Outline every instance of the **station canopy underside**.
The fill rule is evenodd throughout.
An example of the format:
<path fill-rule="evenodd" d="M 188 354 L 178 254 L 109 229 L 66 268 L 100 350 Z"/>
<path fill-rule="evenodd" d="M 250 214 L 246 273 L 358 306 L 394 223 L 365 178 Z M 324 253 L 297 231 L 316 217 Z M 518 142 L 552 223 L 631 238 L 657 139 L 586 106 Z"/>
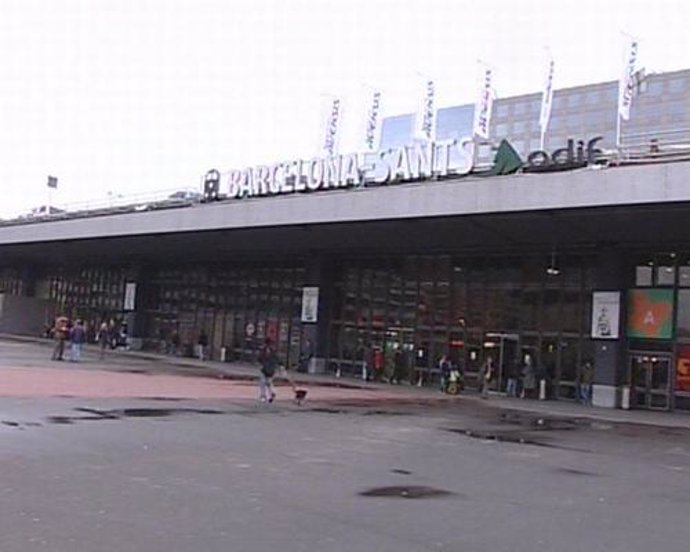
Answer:
<path fill-rule="evenodd" d="M 455 216 L 451 217 L 364 221 L 360 222 L 187 232 L 0 245 L 0 265 L 30 265 L 151 263 L 224 262 L 240 259 L 281 259 L 318 254 L 343 256 L 417 254 L 446 252 L 456 254 L 494 253 L 560 250 L 594 250 L 601 246 L 662 251 L 690 245 L 690 203 L 657 204 Z"/>

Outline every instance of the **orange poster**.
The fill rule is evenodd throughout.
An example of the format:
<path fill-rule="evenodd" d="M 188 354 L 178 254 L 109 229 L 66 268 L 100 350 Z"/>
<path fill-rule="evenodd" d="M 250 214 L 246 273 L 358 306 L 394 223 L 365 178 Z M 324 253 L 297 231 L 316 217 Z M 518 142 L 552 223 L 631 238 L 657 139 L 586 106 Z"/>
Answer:
<path fill-rule="evenodd" d="M 668 289 L 634 289 L 629 291 L 628 298 L 628 337 L 656 339 L 671 339 L 673 331 L 673 290 Z"/>

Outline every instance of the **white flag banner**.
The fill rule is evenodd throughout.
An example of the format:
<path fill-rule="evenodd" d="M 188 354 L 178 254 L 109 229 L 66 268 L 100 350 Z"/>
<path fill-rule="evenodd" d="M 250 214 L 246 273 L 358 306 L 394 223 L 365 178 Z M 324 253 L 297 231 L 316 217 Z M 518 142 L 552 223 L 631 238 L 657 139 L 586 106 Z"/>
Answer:
<path fill-rule="evenodd" d="M 619 83 L 618 115 L 624 120 L 629 121 L 631 104 L 635 86 L 635 71 L 638 55 L 638 41 L 628 36 L 625 45 L 625 57 L 623 71 Z"/>
<path fill-rule="evenodd" d="M 415 137 L 427 141 L 434 141 L 436 132 L 436 109 L 435 84 L 433 80 L 429 79 L 424 82 L 424 87 L 420 105 L 416 115 L 415 126 Z"/>
<path fill-rule="evenodd" d="M 554 60 L 549 55 L 548 65 L 548 69 L 543 89 L 539 123 L 542 135 L 546 132 L 551 114 L 553 98 Z"/>
<path fill-rule="evenodd" d="M 320 149 L 321 153 L 328 156 L 332 156 L 338 152 L 340 135 L 340 128 L 342 117 L 342 101 L 339 97 L 329 98 L 324 109 L 323 118 L 323 123 L 320 141 Z"/>
<path fill-rule="evenodd" d="M 490 133 L 490 123 L 494 97 L 492 68 L 485 67 L 482 73 L 481 84 L 478 98 L 474 108 L 473 134 L 488 140 Z"/>
<path fill-rule="evenodd" d="M 371 94 L 366 116 L 364 146 L 367 151 L 377 151 L 379 146 L 382 127 L 382 92 L 379 90 L 374 90 Z"/>

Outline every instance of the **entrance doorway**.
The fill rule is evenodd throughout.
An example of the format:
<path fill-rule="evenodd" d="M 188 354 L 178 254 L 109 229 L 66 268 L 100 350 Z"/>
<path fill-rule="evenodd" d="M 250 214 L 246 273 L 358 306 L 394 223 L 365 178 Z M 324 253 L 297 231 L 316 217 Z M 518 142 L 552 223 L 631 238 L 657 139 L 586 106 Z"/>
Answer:
<path fill-rule="evenodd" d="M 630 396 L 631 408 L 670 410 L 672 356 L 653 352 L 631 352 L 629 356 L 628 369 L 628 378 L 631 388 Z"/>
<path fill-rule="evenodd" d="M 485 350 L 485 356 L 492 354 L 490 349 L 495 349 L 496 353 L 494 356 L 494 365 L 497 369 L 497 373 L 493 379 L 492 388 L 500 392 L 505 391 L 506 374 L 511 372 L 515 365 L 518 358 L 518 344 L 519 338 L 518 334 L 497 332 L 486 332 Z"/>

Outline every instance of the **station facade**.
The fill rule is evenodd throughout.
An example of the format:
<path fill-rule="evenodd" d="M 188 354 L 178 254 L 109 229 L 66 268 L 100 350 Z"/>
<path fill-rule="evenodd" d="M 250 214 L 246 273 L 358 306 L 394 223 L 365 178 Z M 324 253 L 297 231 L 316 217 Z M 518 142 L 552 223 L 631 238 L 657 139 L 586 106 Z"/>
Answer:
<path fill-rule="evenodd" d="M 0 287 L 4 293 L 45 301 L 46 324 L 57 314 L 83 318 L 94 328 L 104 319 L 127 325 L 132 346 L 167 351 L 173 335 L 179 336 L 181 354 L 192 354 L 201 333 L 207 334 L 212 359 L 251 359 L 265 338 L 274 339 L 285 364 L 355 378 L 374 368 L 399 382 L 434 384 L 439 358 L 445 353 L 465 370 L 468 386 L 474 385 L 481 364 L 491 355 L 498 367 L 492 388 L 505 392 L 508 375 L 529 355 L 551 399 L 573 400 L 585 363 L 594 365 L 594 403 L 620 407 L 627 388 L 632 406 L 665 410 L 690 408 L 690 129 L 690 71 L 648 76 L 641 84 L 620 149 L 615 146 L 615 82 L 555 92 L 553 130 L 542 153 L 534 157 L 539 98 L 538 94 L 498 100 L 492 128 L 493 144 L 475 144 L 474 164 L 440 174 L 414 173 L 407 155 L 416 155 L 415 167 L 434 166 L 419 148 L 408 151 L 412 121 L 404 116 L 386 119 L 382 141 L 388 153 L 386 170 L 373 169 L 370 181 L 352 167 L 341 169 L 342 180 L 329 186 L 323 171 L 313 177 L 314 164 L 285 169 L 283 175 L 235 170 L 234 198 L 223 197 L 223 174 L 211 190 L 214 201 L 172 208 L 52 217 L 31 221 L 9 221 L 0 226 Z M 439 111 L 439 146 L 464 151 L 468 105 Z M 585 155 L 588 144 L 596 144 L 596 156 Z M 266 174 L 265 188 L 250 178 Z"/>

